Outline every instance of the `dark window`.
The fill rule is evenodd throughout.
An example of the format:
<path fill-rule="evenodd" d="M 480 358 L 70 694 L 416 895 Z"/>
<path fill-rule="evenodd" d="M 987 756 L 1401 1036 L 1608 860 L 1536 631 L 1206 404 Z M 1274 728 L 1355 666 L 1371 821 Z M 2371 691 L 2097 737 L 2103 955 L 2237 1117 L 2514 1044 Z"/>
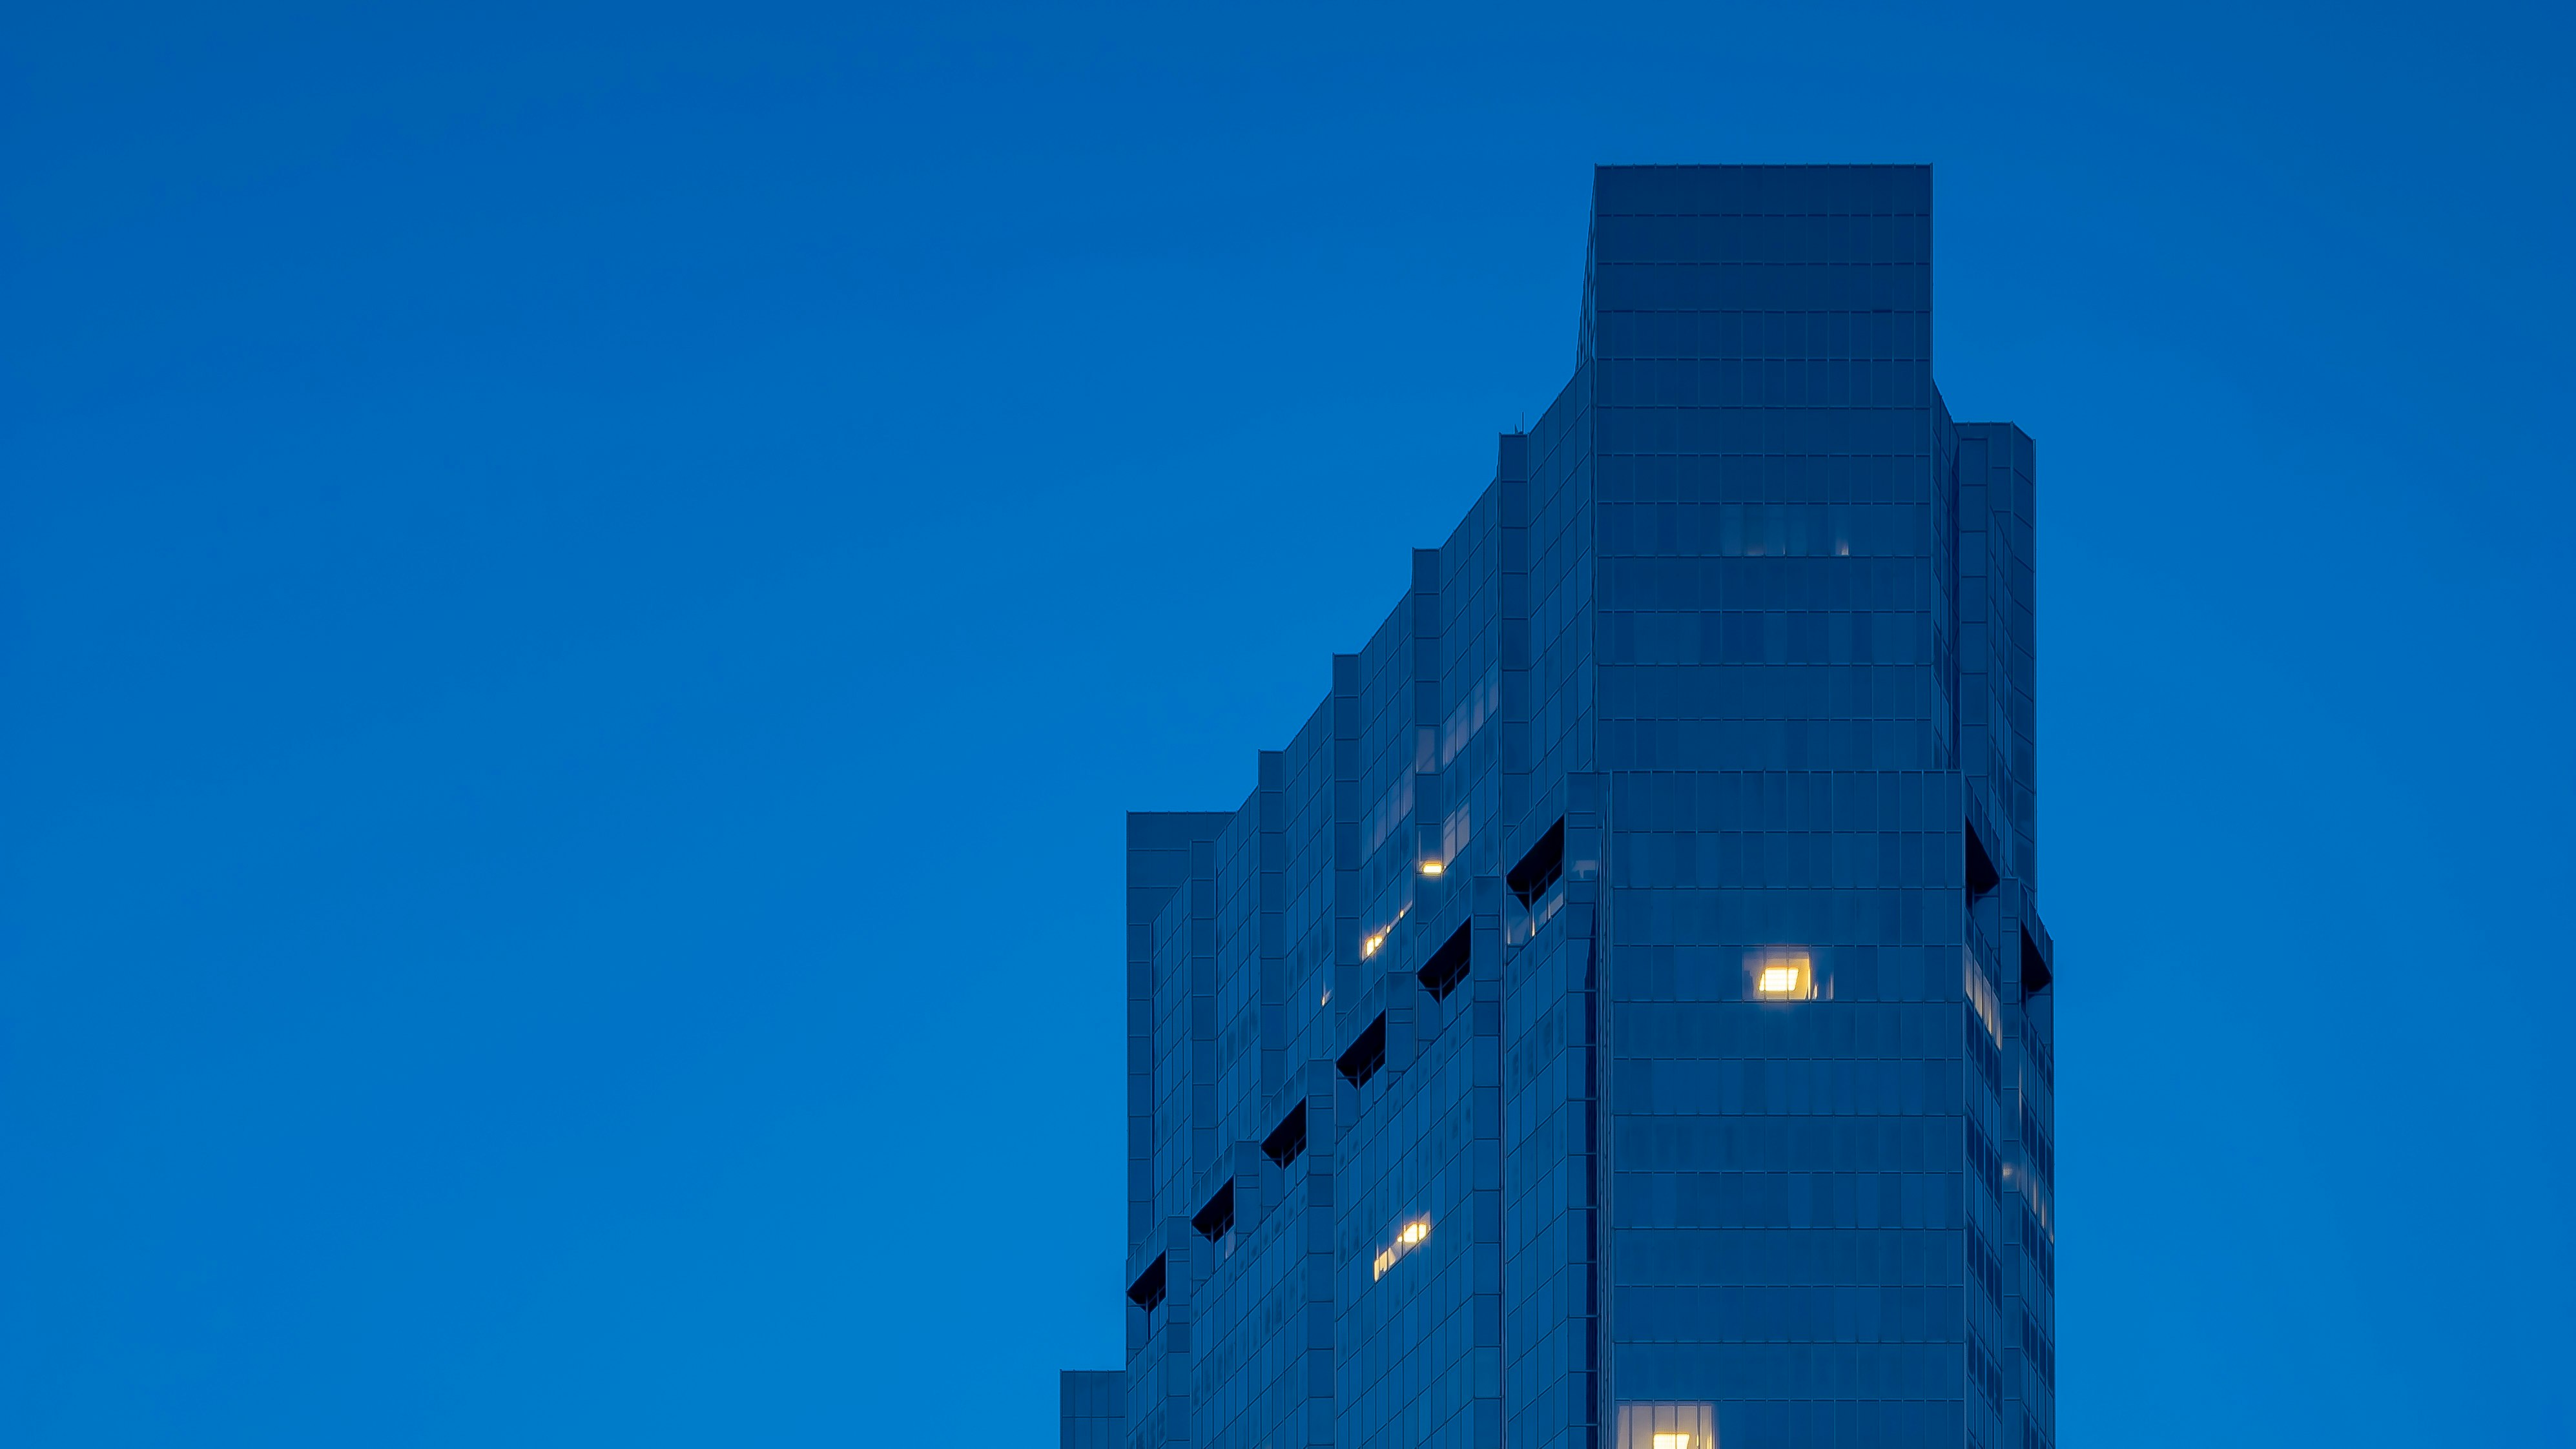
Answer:
<path fill-rule="evenodd" d="M 1165 1256 L 1158 1255 L 1126 1292 L 1130 1300 L 1150 1314 L 1164 1301 L 1166 1284 Z"/>
<path fill-rule="evenodd" d="M 2054 1390 L 2054 1357 L 2053 1344 L 2032 1314 L 2022 1314 L 2021 1319 L 2022 1349 L 2042 1382 Z"/>
<path fill-rule="evenodd" d="M 2053 979 L 2048 963 L 2025 927 L 2021 933 L 2021 961 L 2022 995 L 2025 1000 L 2048 988 Z"/>
<path fill-rule="evenodd" d="M 1386 1018 L 1382 1012 L 1369 1026 L 1360 1033 L 1337 1060 L 1338 1071 L 1356 1087 L 1365 1086 L 1386 1063 Z"/>
<path fill-rule="evenodd" d="M 1193 1217 L 1192 1225 L 1203 1237 L 1216 1242 L 1233 1228 L 1235 1220 L 1235 1193 L 1233 1179 L 1228 1179 Z"/>
<path fill-rule="evenodd" d="M 1288 1112 L 1263 1142 L 1263 1150 L 1275 1163 L 1284 1168 L 1290 1165 L 1304 1152 L 1307 1142 L 1307 1103 L 1301 1098 Z"/>
<path fill-rule="evenodd" d="M 1999 1156 L 1981 1126 L 1971 1115 L 1965 1119 L 1969 1161 L 1991 1194 L 2000 1202 L 2002 1195 Z"/>
<path fill-rule="evenodd" d="M 1989 1036 L 1981 1018 L 1973 1010 L 1965 1014 L 1965 1032 L 1968 1055 L 1991 1090 L 2001 1091 L 1999 1045 Z"/>
<path fill-rule="evenodd" d="M 1507 874 L 1506 882 L 1525 908 L 1534 906 L 1541 895 L 1562 876 L 1564 850 L 1564 824 L 1560 818 Z"/>
<path fill-rule="evenodd" d="M 2053 1248 L 2042 1235 L 2035 1215 L 2025 1206 L 2021 1211 L 2021 1248 L 2037 1268 L 2043 1283 L 2054 1290 L 2053 1258 Z"/>
<path fill-rule="evenodd" d="M 2001 1311 L 2002 1272 L 2001 1267 L 1982 1232 L 1971 1221 L 1967 1228 L 1970 1276 L 1982 1287 L 1990 1305 Z"/>
<path fill-rule="evenodd" d="M 1971 901 L 1994 889 L 2000 880 L 1999 872 L 1980 839 L 1974 824 L 1963 825 L 1966 892 Z"/>
<path fill-rule="evenodd" d="M 2003 1400 L 2001 1371 L 1972 1327 L 1970 1334 L 1971 1356 L 1971 1374 L 1990 1405 L 2000 1410 Z"/>
<path fill-rule="evenodd" d="M 2021 1102 L 2019 1113 L 2020 1134 L 2026 1155 L 2034 1172 L 2046 1183 L 2053 1183 L 2053 1148 L 2048 1135 L 2037 1119 L 2037 1115 L 2026 1099 Z"/>
<path fill-rule="evenodd" d="M 1437 999 L 1443 999 L 1469 978 L 1471 963 L 1471 923 L 1462 923 L 1447 941 L 1431 955 L 1417 974 L 1422 986 Z"/>

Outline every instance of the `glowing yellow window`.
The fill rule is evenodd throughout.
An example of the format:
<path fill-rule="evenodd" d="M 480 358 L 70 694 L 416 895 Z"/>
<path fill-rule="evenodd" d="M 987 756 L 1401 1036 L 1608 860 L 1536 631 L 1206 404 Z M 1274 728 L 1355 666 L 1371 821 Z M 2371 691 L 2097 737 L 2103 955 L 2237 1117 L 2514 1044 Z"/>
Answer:
<path fill-rule="evenodd" d="M 1398 1230 L 1394 1243 L 1376 1255 L 1374 1263 L 1375 1276 L 1382 1279 L 1392 1266 L 1428 1238 L 1432 1226 L 1426 1217 L 1405 1223 Z"/>
<path fill-rule="evenodd" d="M 1787 1000 L 1804 1000 L 1812 996 L 1809 958 L 1803 953 L 1766 951 L 1754 954 L 1747 964 L 1751 967 L 1751 985 L 1756 996 L 1764 999 Z"/>
<path fill-rule="evenodd" d="M 1445 870 L 1445 863 L 1437 860 L 1425 860 L 1420 863 L 1419 868 L 1420 874 L 1427 876 L 1438 876 L 1443 874 Z"/>
<path fill-rule="evenodd" d="M 1615 1449 L 1718 1449 L 1719 1440 L 1713 1403 L 1633 1402 L 1619 1405 Z"/>

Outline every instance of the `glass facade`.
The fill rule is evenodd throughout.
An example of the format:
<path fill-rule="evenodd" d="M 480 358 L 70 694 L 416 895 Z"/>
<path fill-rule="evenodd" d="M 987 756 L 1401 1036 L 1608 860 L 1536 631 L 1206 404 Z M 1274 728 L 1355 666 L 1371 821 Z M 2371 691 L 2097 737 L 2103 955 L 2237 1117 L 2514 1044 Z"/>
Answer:
<path fill-rule="evenodd" d="M 1931 381 L 1931 174 L 1926 167 L 1601 167 L 1571 381 L 1532 429 L 1500 438 L 1494 480 L 1442 547 L 1415 551 L 1410 588 L 1359 654 L 1335 656 L 1331 692 L 1234 811 L 1129 817 L 1127 1363 L 1122 1371 L 1066 1375 L 1065 1444 L 1207 1449 L 2043 1448 L 2054 1443 L 2052 944 L 2035 911 L 2034 446 L 2011 424 L 1954 422 Z"/>

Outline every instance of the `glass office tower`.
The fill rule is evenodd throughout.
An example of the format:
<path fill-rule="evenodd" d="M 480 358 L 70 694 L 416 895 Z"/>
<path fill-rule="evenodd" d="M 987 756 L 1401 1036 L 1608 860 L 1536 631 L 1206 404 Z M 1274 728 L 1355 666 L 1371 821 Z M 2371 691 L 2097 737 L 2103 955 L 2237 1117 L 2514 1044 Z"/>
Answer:
<path fill-rule="evenodd" d="M 1334 657 L 1330 693 L 1233 810 L 1129 817 L 1127 1362 L 1122 1372 L 1068 1375 L 1064 1443 L 1152 1449 L 1790 1449 L 2043 1449 L 2053 1443 L 2052 944 L 2035 911 L 2034 446 L 2013 424 L 1954 422 L 1931 380 L 1931 172 L 1923 167 L 1611 167 L 1598 170 L 1573 378 L 1533 429 L 1500 438 L 1494 479 L 1444 545 L 1413 552 L 1410 586 L 1360 653 Z"/>

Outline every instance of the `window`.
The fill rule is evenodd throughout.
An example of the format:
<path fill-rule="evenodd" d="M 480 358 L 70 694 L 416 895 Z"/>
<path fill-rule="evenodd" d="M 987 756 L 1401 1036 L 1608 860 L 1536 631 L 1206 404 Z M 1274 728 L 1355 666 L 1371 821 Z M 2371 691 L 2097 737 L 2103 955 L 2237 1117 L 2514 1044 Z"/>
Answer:
<path fill-rule="evenodd" d="M 1972 1115 L 1965 1118 L 1969 1160 L 1990 1194 L 2000 1201 L 2003 1196 L 2000 1157 L 1979 1121 Z"/>
<path fill-rule="evenodd" d="M 1615 1449 L 1718 1449 L 1715 1405 L 1708 1403 L 1649 1403 L 1629 1402 L 1617 1406 Z"/>
<path fill-rule="evenodd" d="M 2053 1184 L 2053 1148 L 2048 1135 L 2025 1096 L 2019 1103 L 2019 1133 L 2025 1157 L 2033 1170 L 2043 1183 Z"/>
<path fill-rule="evenodd" d="M 2022 993 L 2024 1001 L 2049 987 L 2054 978 L 2047 960 L 2026 927 L 2021 932 L 2021 961 Z"/>
<path fill-rule="evenodd" d="M 1363 1087 L 1383 1068 L 1386 1058 L 1386 1019 L 1382 1013 L 1361 1032 L 1337 1060 L 1337 1067 L 1343 1077 L 1355 1087 Z"/>
<path fill-rule="evenodd" d="M 1988 893 L 1999 884 L 2000 874 L 1983 844 L 1973 823 L 1965 823 L 1963 827 L 1965 861 L 1964 874 L 1966 893 L 1971 901 Z"/>
<path fill-rule="evenodd" d="M 1127 1297 L 1149 1315 L 1164 1302 L 1166 1286 L 1166 1264 L 1164 1255 L 1158 1255 L 1128 1289 Z"/>
<path fill-rule="evenodd" d="M 1539 899 L 1562 875 L 1564 852 L 1564 824 L 1560 818 L 1506 875 L 1506 882 L 1525 908 L 1533 908 Z"/>
<path fill-rule="evenodd" d="M 1307 1103 L 1301 1098 L 1283 1117 L 1281 1121 L 1263 1141 L 1263 1149 L 1273 1162 L 1283 1168 L 1290 1166 L 1304 1151 L 1307 1144 Z"/>
<path fill-rule="evenodd" d="M 1417 973 L 1421 985 L 1436 999 L 1444 999 L 1469 977 L 1471 966 L 1471 923 L 1462 923 L 1446 942 L 1434 952 Z"/>
<path fill-rule="evenodd" d="M 1204 1237 L 1213 1242 L 1221 1241 L 1233 1228 L 1235 1221 L 1235 1195 L 1233 1179 L 1228 1178 L 1193 1217 L 1192 1226 Z"/>
<path fill-rule="evenodd" d="M 1982 1289 L 1991 1306 L 2000 1312 L 2002 1289 L 2002 1269 L 1983 1234 L 1971 1220 L 1966 1229 L 1968 1244 L 1968 1274 Z"/>
<path fill-rule="evenodd" d="M 1417 1217 L 1402 1224 L 1394 1233 L 1392 1241 L 1376 1255 L 1373 1266 L 1375 1279 L 1382 1279 L 1395 1264 L 1428 1239 L 1432 1227 L 1428 1217 Z"/>
<path fill-rule="evenodd" d="M 1756 1000 L 1812 1000 L 1816 994 L 1809 953 L 1802 948 L 1765 948 L 1746 952 L 1749 995 Z"/>

